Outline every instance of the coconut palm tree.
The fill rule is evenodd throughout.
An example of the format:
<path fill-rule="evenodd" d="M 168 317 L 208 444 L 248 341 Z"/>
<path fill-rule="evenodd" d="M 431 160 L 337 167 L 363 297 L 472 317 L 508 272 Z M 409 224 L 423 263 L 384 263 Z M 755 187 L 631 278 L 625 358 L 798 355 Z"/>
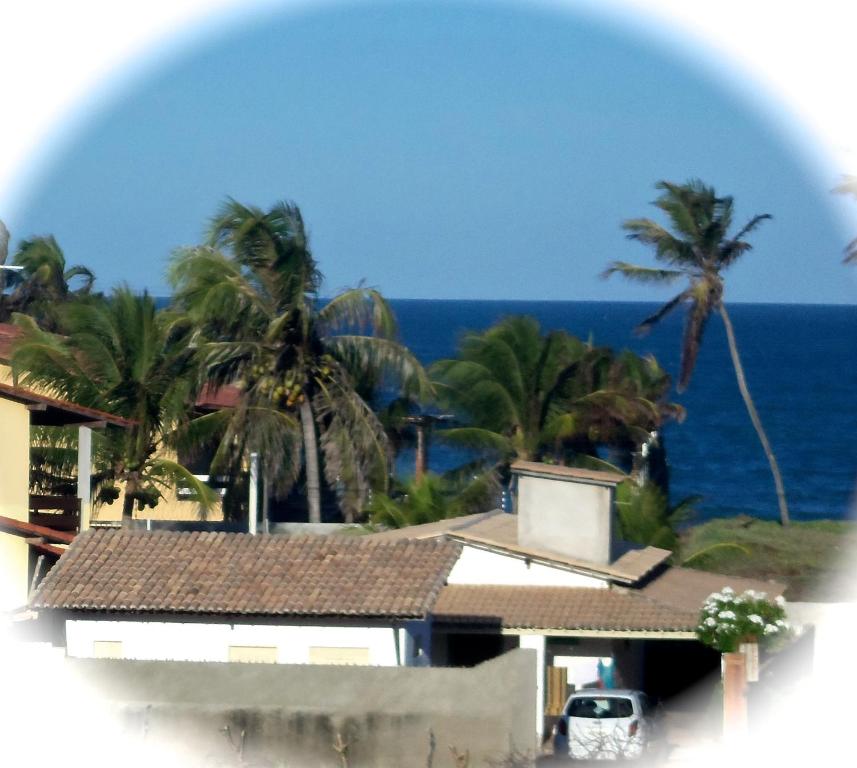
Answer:
<path fill-rule="evenodd" d="M 672 232 L 648 218 L 626 220 L 623 225 L 629 239 L 654 247 L 656 259 L 666 264 L 667 268 L 642 267 L 619 261 L 612 262 L 604 273 L 604 278 L 617 273 L 640 283 L 670 284 L 680 280 L 687 280 L 687 286 L 652 315 L 641 322 L 637 331 L 647 332 L 664 317 L 683 304 L 686 308 L 686 319 L 682 344 L 678 390 L 683 391 L 689 382 L 696 362 L 706 324 L 713 313 L 719 314 L 726 330 L 728 345 L 740 392 L 769 463 L 774 480 L 782 525 L 789 524 L 789 515 L 783 483 L 777 462 L 749 391 L 738 350 L 732 323 L 723 301 L 724 287 L 723 272 L 753 247 L 744 238 L 772 216 L 768 214 L 755 215 L 733 235 L 729 234 L 733 216 L 733 197 L 717 197 L 714 189 L 699 180 L 692 180 L 682 185 L 661 181 L 655 187 L 663 193 L 653 203 L 668 216 Z"/>
<path fill-rule="evenodd" d="M 680 417 L 681 409 L 663 400 L 670 381 L 653 359 L 641 359 L 628 352 L 616 357 L 611 350 L 590 345 L 561 330 L 543 335 L 536 320 L 525 315 L 506 318 L 483 333 L 469 333 L 461 342 L 458 358 L 436 362 L 430 369 L 441 403 L 449 406 L 466 425 L 440 432 L 445 440 L 492 453 L 501 463 L 515 459 L 565 462 L 587 456 L 586 463 L 597 462 L 598 445 L 637 448 L 665 419 Z"/>
<path fill-rule="evenodd" d="M 31 238 L 21 243 L 15 256 L 15 266 L 24 268 L 6 277 L 5 287 L 13 289 L 6 297 L 4 311 L 7 319 L 15 311 L 33 316 L 45 330 L 57 331 L 58 326 L 58 308 L 71 299 L 79 298 L 90 295 L 95 278 L 90 270 L 82 266 L 68 267 L 63 252 L 53 236 Z M 79 281 L 77 287 L 72 287 L 73 281 Z"/>
<path fill-rule="evenodd" d="M 347 519 L 360 512 L 371 488 L 386 489 L 389 475 L 388 443 L 380 421 L 357 390 L 360 380 L 382 378 L 425 393 L 431 388 L 419 362 L 396 340 L 396 325 L 391 309 L 378 291 L 362 287 L 342 292 L 324 304 L 317 297 L 322 278 L 312 255 L 300 210 L 293 203 L 279 202 L 267 212 L 229 200 L 212 221 L 208 245 L 176 252 L 169 271 L 176 307 L 187 316 L 196 329 L 196 342 L 205 377 L 216 385 L 237 385 L 242 393 L 240 409 L 204 417 L 203 422 L 222 429 L 230 423 L 215 460 L 235 465 L 245 461 L 247 452 L 256 444 L 266 477 L 283 491 L 294 483 L 302 467 L 305 474 L 309 521 L 321 521 L 321 453 L 325 480 L 335 490 Z M 266 435 L 257 439 L 257 428 L 264 423 Z M 243 423 L 236 428 L 235 416 Z"/>
<path fill-rule="evenodd" d="M 214 503 L 214 493 L 177 462 L 164 458 L 171 434 L 185 421 L 194 399 L 193 353 L 188 348 L 190 326 L 168 313 L 158 312 L 151 296 L 134 294 L 126 287 L 119 287 L 106 299 L 69 303 L 59 308 L 57 318 L 63 334 L 52 334 L 41 329 L 32 317 L 16 314 L 13 319 L 25 332 L 13 351 L 13 369 L 23 385 L 35 386 L 52 395 L 128 418 L 133 423 L 129 429 L 107 427 L 95 453 L 96 470 L 102 481 L 100 501 L 117 498 L 117 485 L 124 485 L 123 522 L 129 523 L 134 507 L 155 506 L 165 491 L 181 483 L 193 491 L 204 512 Z"/>

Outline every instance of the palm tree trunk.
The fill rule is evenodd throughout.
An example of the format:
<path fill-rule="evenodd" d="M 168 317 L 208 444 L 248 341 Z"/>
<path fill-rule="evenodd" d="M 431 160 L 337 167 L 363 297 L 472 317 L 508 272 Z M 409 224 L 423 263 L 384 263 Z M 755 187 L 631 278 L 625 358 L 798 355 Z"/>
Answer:
<path fill-rule="evenodd" d="M 748 389 L 742 364 L 739 356 L 733 328 L 729 316 L 722 301 L 718 308 L 726 330 L 729 349 L 739 388 L 752 422 L 769 462 L 775 485 L 782 525 L 789 525 L 790 519 L 783 483 L 777 462 Z"/>
<path fill-rule="evenodd" d="M 414 482 L 419 483 L 425 475 L 427 466 L 426 424 L 419 420 L 415 422 L 417 442 L 415 457 L 415 469 Z"/>
<path fill-rule="evenodd" d="M 308 398 L 304 397 L 303 401 L 300 405 L 300 415 L 303 434 L 308 510 L 310 523 L 321 523 L 321 515 L 318 443 L 315 428 L 313 413 Z"/>
<path fill-rule="evenodd" d="M 133 518 L 133 512 L 134 500 L 133 495 L 137 489 L 137 479 L 132 477 L 127 479 L 125 487 L 123 502 L 122 527 L 127 528 L 131 526 Z"/>

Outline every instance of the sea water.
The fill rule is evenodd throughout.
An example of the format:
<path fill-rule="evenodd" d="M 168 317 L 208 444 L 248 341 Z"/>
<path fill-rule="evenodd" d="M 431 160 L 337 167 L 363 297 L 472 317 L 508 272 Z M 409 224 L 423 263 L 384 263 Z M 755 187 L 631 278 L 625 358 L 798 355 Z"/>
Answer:
<path fill-rule="evenodd" d="M 748 384 L 780 466 L 792 519 L 847 518 L 853 510 L 857 462 L 857 306 L 736 304 L 729 307 Z M 673 502 L 693 493 L 703 495 L 696 520 L 742 513 L 772 519 L 779 515 L 770 467 L 740 396 L 721 319 L 714 314 L 706 328 L 696 369 L 685 393 L 672 392 L 670 399 L 686 407 L 687 417 L 682 423 L 665 427 Z M 684 319 L 680 309 L 641 339 L 633 334 L 634 326 L 658 308 L 657 304 L 618 302 L 553 302 L 392 300 L 402 339 L 424 364 L 454 355 L 459 339 L 466 330 L 482 331 L 506 315 L 527 314 L 537 318 L 543 330 L 564 329 L 585 340 L 619 349 L 626 346 L 639 354 L 652 354 L 676 380 Z M 435 440 L 430 451 L 430 469 L 448 470 L 461 456 Z M 408 471 L 412 456 L 401 456 L 398 469 Z"/>

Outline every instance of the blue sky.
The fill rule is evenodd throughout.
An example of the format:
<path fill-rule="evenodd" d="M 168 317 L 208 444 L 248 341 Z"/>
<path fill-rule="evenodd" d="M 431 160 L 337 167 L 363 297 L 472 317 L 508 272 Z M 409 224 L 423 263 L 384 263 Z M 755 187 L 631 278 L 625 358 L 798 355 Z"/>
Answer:
<path fill-rule="evenodd" d="M 726 298 L 737 301 L 853 303 L 857 292 L 853 272 L 840 265 L 842 248 L 852 234 L 837 225 L 829 188 L 807 167 L 806 152 L 787 143 L 788 132 L 759 108 L 669 50 L 582 16 L 520 4 L 397 3 L 333 6 L 241 24 L 158 64 L 100 104 L 30 185 L 6 220 L 14 238 L 53 232 L 71 261 L 93 267 L 103 288 L 122 280 L 163 295 L 165 263 L 172 248 L 201 241 L 207 220 L 226 196 L 264 207 L 283 197 L 299 203 L 310 229 L 313 249 L 326 278 L 325 294 L 364 280 L 391 297 L 534 299 L 659 299 L 667 294 L 597 276 L 610 259 L 650 262 L 646 249 L 624 240 L 620 225 L 624 218 L 655 214 L 650 205 L 657 179 L 681 181 L 696 175 L 736 198 L 738 222 L 763 211 L 775 216 L 754 235 L 755 250 L 730 272 Z"/>

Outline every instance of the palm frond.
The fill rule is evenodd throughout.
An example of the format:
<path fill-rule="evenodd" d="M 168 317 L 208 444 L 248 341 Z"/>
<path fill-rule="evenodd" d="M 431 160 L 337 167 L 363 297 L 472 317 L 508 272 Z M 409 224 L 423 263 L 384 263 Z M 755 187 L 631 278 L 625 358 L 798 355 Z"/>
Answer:
<path fill-rule="evenodd" d="M 687 290 L 680 293 L 661 307 L 654 313 L 647 317 L 636 326 L 635 331 L 640 335 L 644 335 L 650 331 L 652 327 L 659 322 L 676 308 L 690 297 L 690 291 Z"/>
<path fill-rule="evenodd" d="M 686 274 L 679 270 L 660 269 L 643 267 L 620 261 L 613 261 L 600 276 L 605 279 L 616 273 L 636 282 L 647 283 L 661 283 L 670 284 Z"/>
<path fill-rule="evenodd" d="M 154 458 L 148 464 L 146 475 L 148 479 L 165 489 L 185 488 L 191 492 L 191 500 L 197 503 L 199 517 L 204 520 L 214 509 L 218 503 L 220 498 L 218 493 L 179 463 L 165 458 Z"/>
<path fill-rule="evenodd" d="M 515 451 L 512 441 L 508 437 L 489 430 L 476 427 L 457 427 L 436 432 L 436 439 L 443 442 L 465 448 L 492 453 L 505 458 L 515 456 Z"/>
<path fill-rule="evenodd" d="M 361 334 L 369 332 L 374 336 L 392 340 L 397 339 L 398 327 L 393 311 L 384 297 L 375 289 L 361 287 L 340 292 L 318 311 L 318 319 L 324 334 L 356 331 Z"/>

